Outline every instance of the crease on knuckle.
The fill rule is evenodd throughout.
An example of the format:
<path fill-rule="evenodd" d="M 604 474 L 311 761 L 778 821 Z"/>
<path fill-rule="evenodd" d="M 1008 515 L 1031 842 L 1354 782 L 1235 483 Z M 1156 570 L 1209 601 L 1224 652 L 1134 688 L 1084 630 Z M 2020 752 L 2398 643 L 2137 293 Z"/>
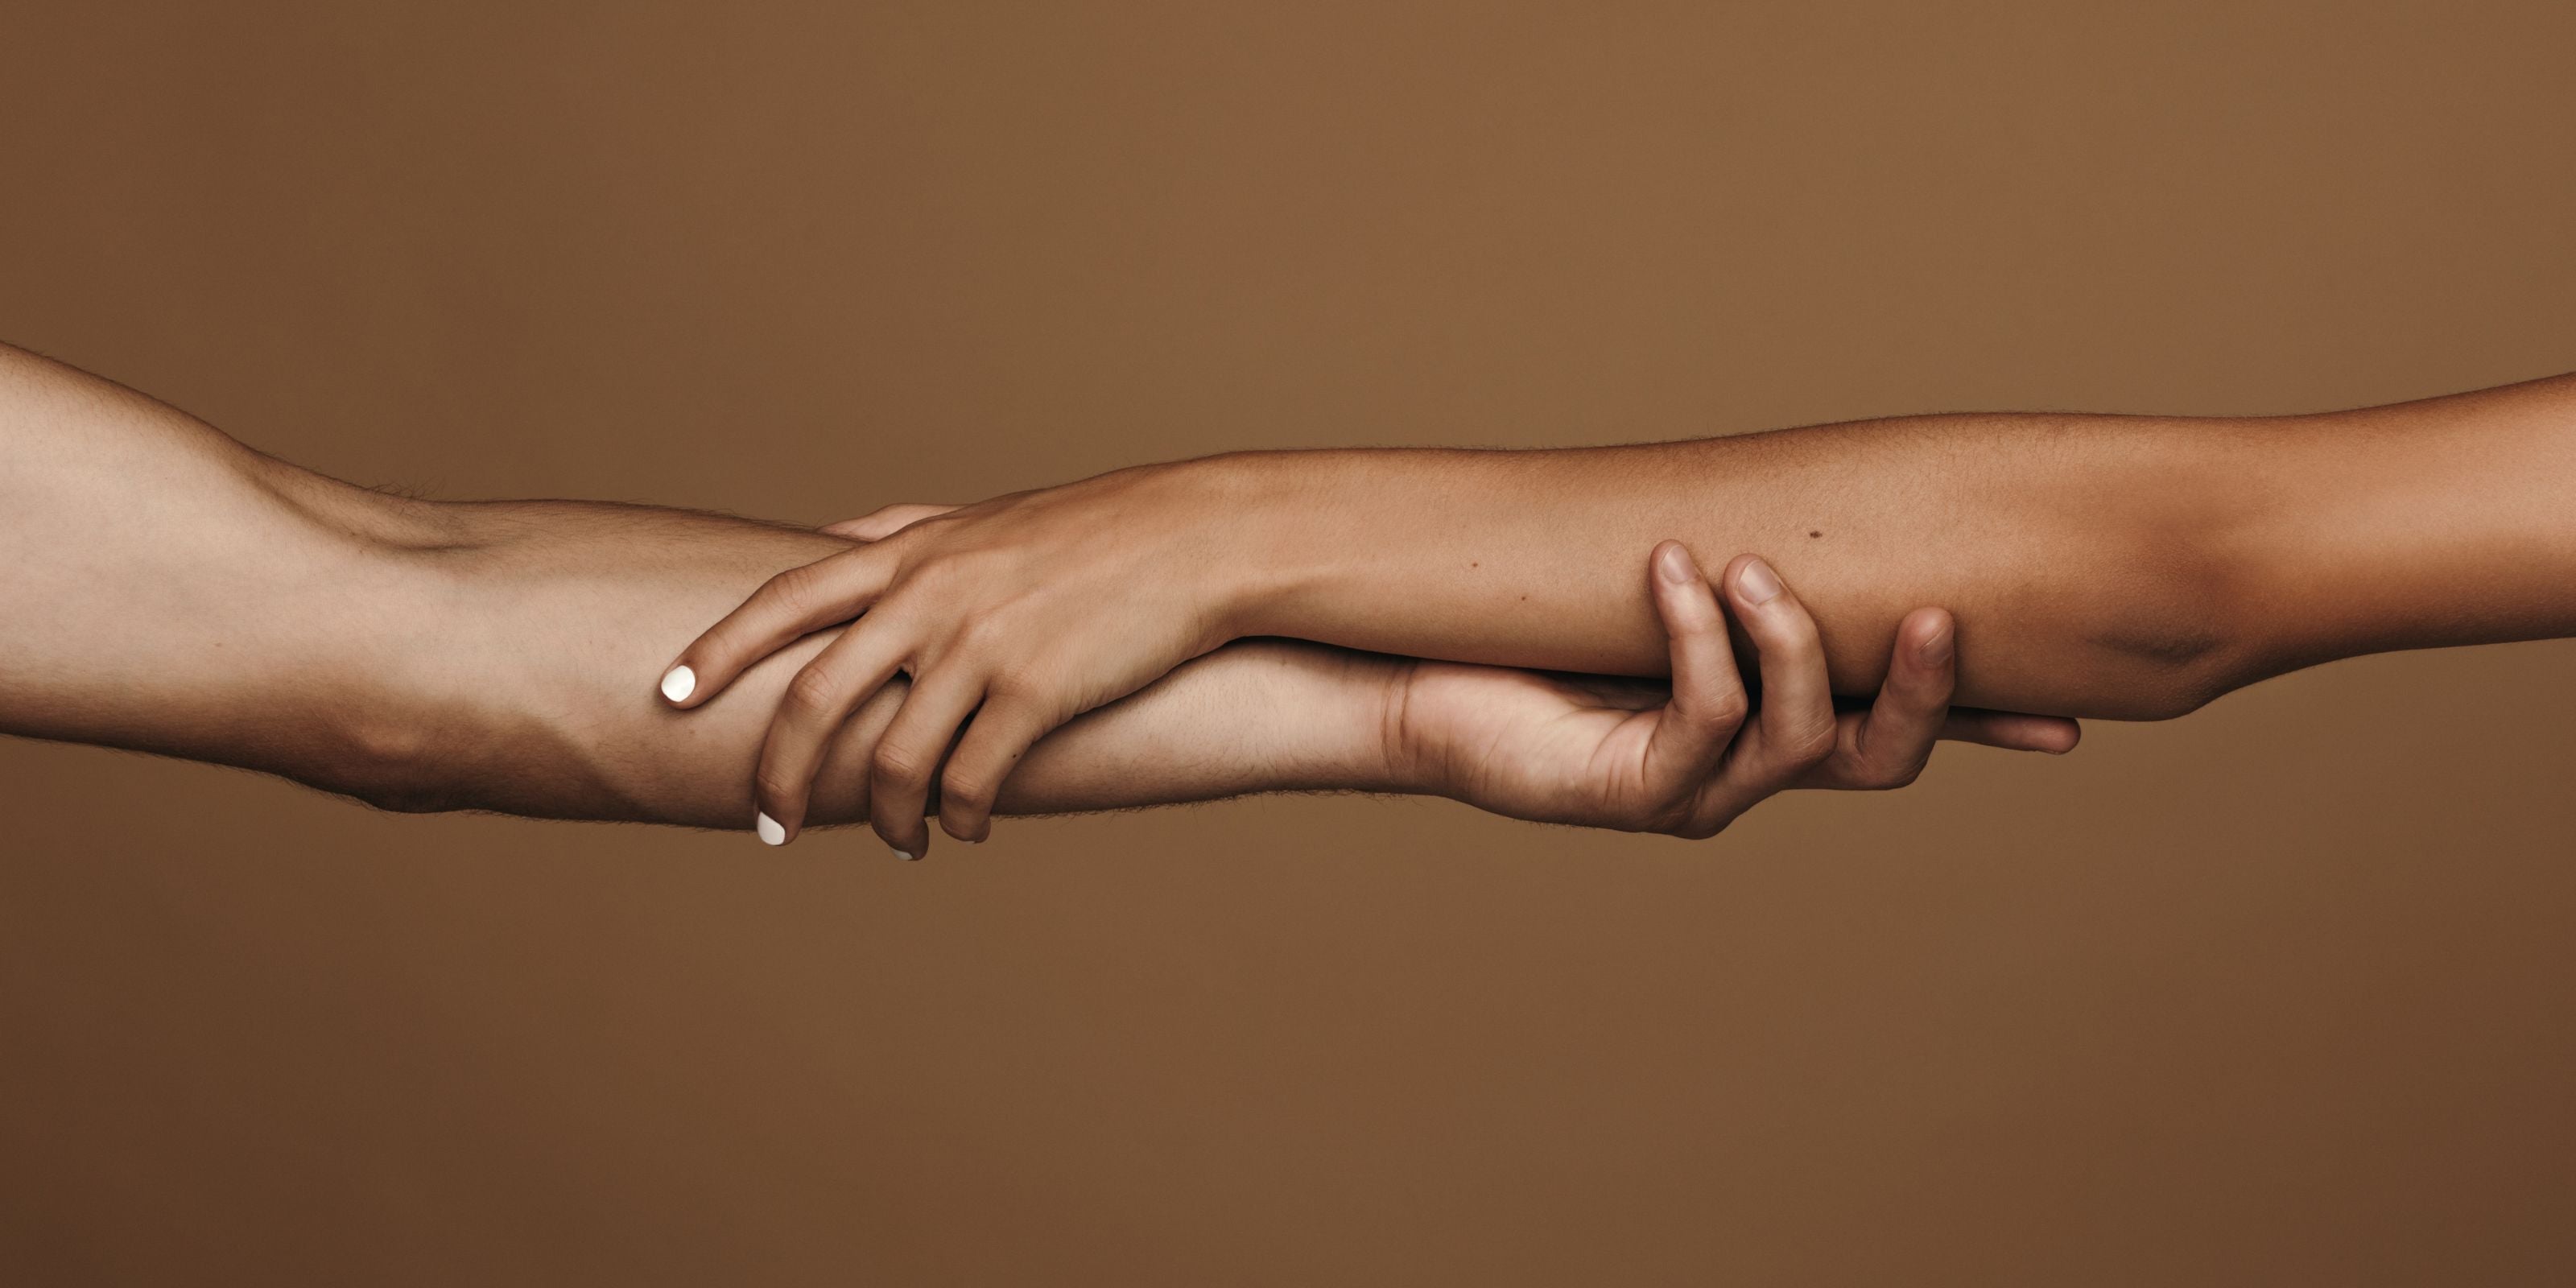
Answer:
<path fill-rule="evenodd" d="M 796 799 L 802 791 L 804 784 L 781 767 L 764 764 L 756 774 L 755 784 L 762 800 L 781 805 Z"/>
<path fill-rule="evenodd" d="M 1725 696 L 1711 699 L 1697 705 L 1693 714 L 1702 727 L 1721 732 L 1739 729 L 1750 714 L 1750 703 L 1740 687 Z"/>
<path fill-rule="evenodd" d="M 942 801 L 970 815 L 988 814 L 995 801 L 996 788 L 991 778 L 982 772 L 965 773 L 952 769 L 942 783 Z"/>
<path fill-rule="evenodd" d="M 979 607 L 965 612 L 958 620 L 953 638 L 956 651 L 972 656 L 984 655 L 1005 642 L 1008 637 L 1008 629 L 1000 619 L 1000 614 L 988 607 Z"/>
<path fill-rule="evenodd" d="M 1841 744 L 1840 732 L 1836 724 L 1830 721 L 1805 721 L 1793 727 L 1782 739 L 1780 749 L 1782 758 L 1802 768 L 1813 768 L 1831 758 Z"/>
<path fill-rule="evenodd" d="M 1912 784 L 1922 771 L 1923 764 L 1919 759 L 1886 763 L 1865 762 L 1850 777 L 1861 790 L 1881 791 L 1901 789 Z"/>
<path fill-rule="evenodd" d="M 809 564 L 786 570 L 770 577 L 755 597 L 782 615 L 804 620 L 810 616 L 815 606 L 818 591 L 816 565 Z"/>
<path fill-rule="evenodd" d="M 930 759 L 915 748 L 888 741 L 879 746 L 872 761 L 872 774 L 877 782 L 887 787 L 909 790 L 919 788 L 926 789 L 930 773 Z"/>
<path fill-rule="evenodd" d="M 829 669 L 809 666 L 791 680 L 781 700 L 790 716 L 817 721 L 827 717 L 841 704 L 842 687 L 838 676 Z"/>

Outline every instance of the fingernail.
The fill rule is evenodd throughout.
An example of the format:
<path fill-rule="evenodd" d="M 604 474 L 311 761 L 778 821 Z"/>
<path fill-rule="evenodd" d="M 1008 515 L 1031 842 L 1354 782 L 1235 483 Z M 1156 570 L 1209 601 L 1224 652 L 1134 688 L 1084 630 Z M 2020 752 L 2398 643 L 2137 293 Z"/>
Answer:
<path fill-rule="evenodd" d="M 661 678 L 660 690 L 667 700 L 674 703 L 683 702 L 693 693 L 696 679 L 693 669 L 685 665 L 676 665 Z"/>
<path fill-rule="evenodd" d="M 1664 580 L 1676 584 L 1687 584 L 1694 576 L 1687 551 L 1677 544 L 1664 548 L 1656 560 L 1657 572 Z"/>
<path fill-rule="evenodd" d="M 1954 646 L 1954 630 L 1945 626 L 1931 638 L 1924 641 L 1918 648 L 1918 657 L 1923 665 L 1933 667 L 1945 665 L 1951 660 Z"/>
<path fill-rule="evenodd" d="M 766 844 L 772 846 L 783 846 L 787 840 L 786 830 L 782 824 L 763 811 L 756 813 L 756 831 L 760 839 Z"/>
<path fill-rule="evenodd" d="M 1780 580 L 1764 561 L 1757 557 L 1748 561 L 1739 572 L 1737 580 L 1740 591 L 1748 602 L 1755 605 L 1765 604 L 1777 596 L 1783 588 Z"/>
<path fill-rule="evenodd" d="M 916 855 L 910 852 L 899 849 L 895 849 L 891 851 L 897 858 L 907 861 L 912 861 L 916 859 Z"/>

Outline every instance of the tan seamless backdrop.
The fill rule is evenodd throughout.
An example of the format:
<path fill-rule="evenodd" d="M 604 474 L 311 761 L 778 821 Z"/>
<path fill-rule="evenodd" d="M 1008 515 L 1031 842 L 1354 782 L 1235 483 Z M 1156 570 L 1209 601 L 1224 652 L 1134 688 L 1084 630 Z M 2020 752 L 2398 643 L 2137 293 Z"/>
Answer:
<path fill-rule="evenodd" d="M 243 773 L 21 741 L 0 750 L 0 1281 L 1226 1284 L 2564 1282 L 2575 1275 L 2576 646 L 2555 643 L 2365 660 L 2264 684 L 2171 726 L 2102 726 L 2066 761 L 1954 749 L 1910 792 L 1782 799 L 1708 845 L 1522 826 L 1442 803 L 1303 798 L 1004 826 L 990 845 L 904 866 L 859 834 L 768 852 L 745 835 L 385 814 Z M 826 521 L 897 500 L 978 498 L 1152 458 L 1296 444 L 1598 444 L 1941 408 L 2270 413 L 2422 396 L 2576 368 L 2576 7 L 2533 3 L 1823 4 L 351 4 L 15 4 L 0 29 L 0 335 L 142 387 L 318 470 L 450 497 L 578 494 Z"/>

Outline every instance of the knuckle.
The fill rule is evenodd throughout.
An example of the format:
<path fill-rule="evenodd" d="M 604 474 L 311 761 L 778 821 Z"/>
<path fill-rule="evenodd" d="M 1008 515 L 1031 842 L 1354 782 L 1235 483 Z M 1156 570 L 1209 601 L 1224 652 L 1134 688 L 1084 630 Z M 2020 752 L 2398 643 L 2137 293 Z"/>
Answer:
<path fill-rule="evenodd" d="M 1687 821 L 1674 809 L 1640 804 L 1611 810 L 1603 821 L 1605 825 L 1616 830 L 1640 834 L 1672 833 Z"/>
<path fill-rule="evenodd" d="M 790 682 L 782 700 L 791 715 L 807 718 L 821 718 L 833 710 L 841 698 L 841 687 L 837 676 L 828 669 L 810 666 L 800 671 Z"/>
<path fill-rule="evenodd" d="M 1047 691 L 1046 677 L 1040 668 L 1027 662 L 1004 667 L 995 674 L 987 688 L 989 705 L 1030 705 Z"/>
<path fill-rule="evenodd" d="M 780 612 L 801 618 L 807 616 L 814 608 L 819 590 L 817 565 L 806 565 L 781 572 L 771 577 L 762 587 L 757 597 Z"/>
<path fill-rule="evenodd" d="M 1678 798 L 1666 800 L 1652 807 L 1633 810 L 1623 824 L 1625 830 L 1643 833 L 1690 837 L 1702 824 L 1703 820 L 1695 802 L 1687 792 Z"/>
<path fill-rule="evenodd" d="M 1830 758 L 1839 746 L 1839 731 L 1832 721 L 1808 721 L 1796 726 L 1783 738 L 1781 752 L 1785 759 L 1803 768 L 1811 768 Z"/>
<path fill-rule="evenodd" d="M 1872 766 L 1859 776 L 1865 790 L 1895 790 L 1909 786 L 1915 782 L 1924 767 L 1918 760 L 1885 765 Z"/>
<path fill-rule="evenodd" d="M 942 604 L 959 598 L 976 579 L 971 555 L 936 550 L 918 550 L 924 540 L 917 536 L 901 548 L 907 557 L 901 579 L 913 591 Z M 922 533 L 939 520 L 928 520 L 898 533 L 894 540 Z"/>
<path fill-rule="evenodd" d="M 981 773 L 962 774 L 952 771 L 943 783 L 942 800 L 969 813 L 979 815 L 989 811 L 995 799 L 995 788 L 991 781 Z"/>
<path fill-rule="evenodd" d="M 1725 731 L 1740 728 L 1750 713 L 1750 704 L 1743 690 L 1739 687 L 1729 693 L 1711 699 L 1697 707 L 1696 716 L 1703 726 L 1715 730 Z"/>
<path fill-rule="evenodd" d="M 802 782 L 780 767 L 763 765 L 755 776 L 755 786 L 763 800 L 775 803 L 781 803 L 795 799 L 803 786 Z"/>
<path fill-rule="evenodd" d="M 988 655 L 1009 638 L 1009 627 L 1001 619 L 1001 614 L 990 608 L 977 608 L 964 614 L 957 624 L 955 638 L 957 648 L 972 655 Z"/>
<path fill-rule="evenodd" d="M 1713 838 L 1725 830 L 1732 819 L 1705 819 L 1690 821 L 1672 830 L 1672 834 L 1682 839 L 1697 841 Z"/>
<path fill-rule="evenodd" d="M 914 748 L 890 740 L 880 745 L 872 761 L 872 771 L 877 781 L 888 786 L 907 788 L 926 786 L 930 771 L 930 758 Z"/>

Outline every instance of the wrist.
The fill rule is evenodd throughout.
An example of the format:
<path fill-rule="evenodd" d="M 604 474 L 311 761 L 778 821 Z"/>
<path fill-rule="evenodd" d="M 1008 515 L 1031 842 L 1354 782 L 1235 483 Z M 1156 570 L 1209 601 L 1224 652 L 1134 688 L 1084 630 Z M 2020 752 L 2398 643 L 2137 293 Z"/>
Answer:
<path fill-rule="evenodd" d="M 1262 790 L 1318 790 L 1413 794 L 1428 792 L 1422 759 L 1413 753 L 1404 716 L 1414 661 L 1290 640 L 1267 639 L 1233 646 L 1226 655 L 1260 663 L 1268 678 L 1261 688 L 1259 727 L 1268 734 Z"/>
<path fill-rule="evenodd" d="M 1373 684 L 1378 749 L 1375 755 L 1379 771 L 1389 785 L 1383 790 L 1408 795 L 1455 797 L 1450 772 L 1455 760 L 1419 698 L 1425 663 L 1418 659 L 1363 654 L 1384 663 Z"/>
<path fill-rule="evenodd" d="M 1170 467 L 1203 521 L 1198 525 L 1200 593 L 1216 643 L 1259 636 L 1297 634 L 1283 609 L 1311 576 L 1311 562 L 1317 543 L 1311 521 L 1319 502 L 1313 478 L 1324 452 L 1261 451 L 1232 453 L 1183 462 Z"/>

